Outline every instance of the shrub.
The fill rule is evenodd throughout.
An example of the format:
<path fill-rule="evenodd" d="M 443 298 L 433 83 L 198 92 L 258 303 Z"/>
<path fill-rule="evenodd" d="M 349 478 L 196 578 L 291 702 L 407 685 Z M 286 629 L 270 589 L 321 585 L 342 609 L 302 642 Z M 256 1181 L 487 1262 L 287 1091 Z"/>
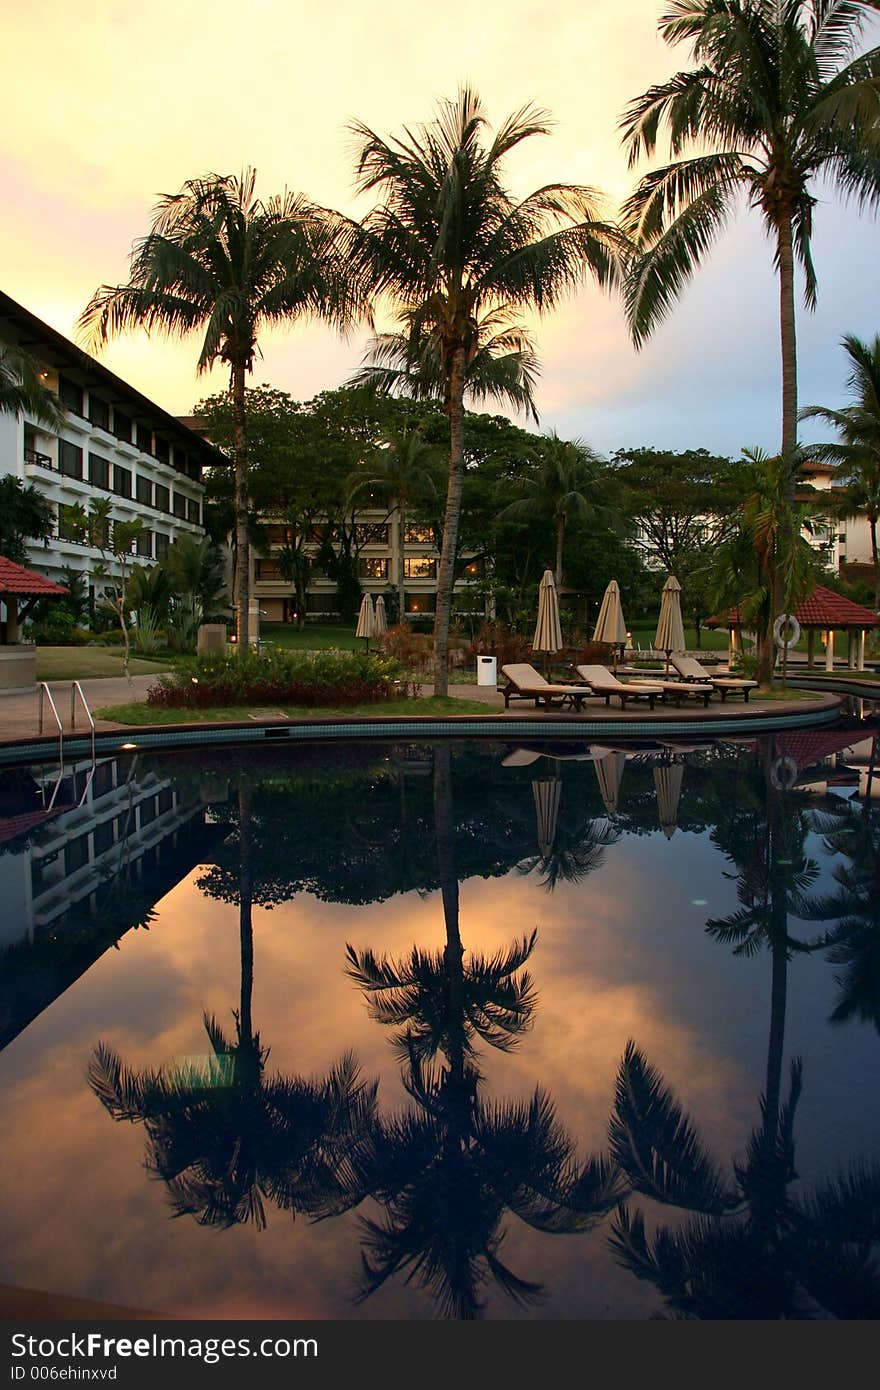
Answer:
<path fill-rule="evenodd" d="M 431 650 L 430 639 L 424 635 L 414 632 L 406 621 L 393 625 L 377 639 L 384 654 L 410 672 L 425 672 L 430 662 Z"/>
<path fill-rule="evenodd" d="M 55 611 L 49 608 L 41 619 L 30 623 L 27 628 L 27 637 L 38 645 L 61 646 L 83 645 L 83 640 L 77 629 L 74 615 L 68 608 L 59 606 Z"/>
<path fill-rule="evenodd" d="M 398 698 L 410 690 L 397 662 L 387 657 L 364 653 L 328 651 L 305 653 L 278 648 L 228 657 L 204 656 L 185 662 L 172 676 L 163 678 L 148 691 L 148 704 L 163 708 L 201 708 L 246 705 L 283 704 L 311 707 L 353 705 Z"/>
<path fill-rule="evenodd" d="M 506 664 L 518 663 L 528 659 L 531 652 L 531 643 L 529 638 L 509 627 L 501 620 L 483 622 L 473 641 L 465 644 L 464 649 L 467 659 L 474 664 L 477 655 L 496 655 L 498 668 Z"/>

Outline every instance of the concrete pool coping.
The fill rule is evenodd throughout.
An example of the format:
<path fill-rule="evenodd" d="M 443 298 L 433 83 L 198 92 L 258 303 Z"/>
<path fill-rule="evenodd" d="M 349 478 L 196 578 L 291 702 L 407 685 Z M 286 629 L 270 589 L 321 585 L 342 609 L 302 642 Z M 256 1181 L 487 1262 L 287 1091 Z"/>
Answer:
<path fill-rule="evenodd" d="M 487 714 L 393 715 L 384 711 L 373 716 L 294 719 L 270 714 L 245 721 L 187 722 L 157 725 L 114 724 L 97 720 L 94 752 L 105 755 L 126 751 L 239 743 L 254 744 L 358 740 L 474 738 L 544 738 L 566 740 L 625 738 L 700 736 L 707 739 L 728 734 L 762 733 L 832 723 L 839 717 L 844 695 L 818 690 L 816 700 L 723 703 L 707 708 L 662 708 L 622 711 L 603 704 L 580 712 L 527 708 L 506 711 L 496 690 L 490 687 L 452 686 L 449 694 L 479 700 L 487 705 Z M 58 758 L 58 733 L 35 734 L 35 695 L 0 700 L 0 764 Z M 128 684 L 114 679 L 83 682 L 93 708 L 118 700 L 120 683 L 130 699 Z M 91 753 L 91 738 L 80 717 L 77 730 L 64 729 L 64 757 L 84 757 Z M 57 682 L 52 685 L 61 716 L 68 725 L 70 682 Z M 153 676 L 133 679 L 153 683 Z"/>

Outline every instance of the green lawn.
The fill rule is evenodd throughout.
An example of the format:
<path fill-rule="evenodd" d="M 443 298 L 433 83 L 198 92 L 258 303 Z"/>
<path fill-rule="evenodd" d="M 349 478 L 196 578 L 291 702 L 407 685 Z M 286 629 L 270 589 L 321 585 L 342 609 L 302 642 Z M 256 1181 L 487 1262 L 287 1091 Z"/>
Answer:
<path fill-rule="evenodd" d="M 405 718 L 416 716 L 441 716 L 465 714 L 490 714 L 497 711 L 480 702 L 457 698 L 429 696 L 390 702 L 381 702 L 337 708 L 315 708 L 284 706 L 256 707 L 252 706 L 218 707 L 199 709 L 171 709 L 153 708 L 142 701 L 106 707 L 95 711 L 95 718 L 129 725 L 155 725 L 234 721 L 239 722 L 282 714 L 291 719 L 299 720 L 362 717 Z"/>
<path fill-rule="evenodd" d="M 350 628 L 340 624 L 320 623 L 308 623 L 302 631 L 292 624 L 274 623 L 263 623 L 260 629 L 260 637 L 267 644 L 291 650 L 314 650 L 334 648 L 345 650 L 365 649 L 365 640 L 356 638 L 354 626 Z"/>
<path fill-rule="evenodd" d="M 688 651 L 704 650 L 708 652 L 715 651 L 728 651 L 728 629 L 710 629 L 703 626 L 700 636 L 700 644 L 698 648 L 696 629 L 688 626 L 685 630 L 686 647 Z M 657 629 L 657 620 L 649 622 L 634 622 L 630 628 L 633 644 L 646 648 L 652 645 Z"/>
<path fill-rule="evenodd" d="M 124 676 L 123 658 L 124 654 L 122 647 L 62 647 L 40 646 L 37 650 L 37 679 L 41 681 L 66 680 Z M 168 670 L 171 663 L 167 656 L 154 660 L 133 656 L 130 667 L 132 675 L 155 674 Z"/>

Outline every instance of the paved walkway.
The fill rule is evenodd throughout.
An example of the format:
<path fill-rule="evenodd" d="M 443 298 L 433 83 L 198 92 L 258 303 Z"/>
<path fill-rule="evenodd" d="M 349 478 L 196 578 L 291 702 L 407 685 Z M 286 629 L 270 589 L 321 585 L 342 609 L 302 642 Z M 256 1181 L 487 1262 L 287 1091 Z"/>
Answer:
<path fill-rule="evenodd" d="M 615 724 L 642 723 L 648 718 L 659 725 L 684 718 L 701 722 L 759 715 L 774 716 L 788 711 L 804 713 L 808 705 L 802 700 L 745 703 L 731 698 L 723 705 L 718 700 L 705 709 L 701 702 L 684 702 L 680 707 L 657 705 L 652 713 L 644 706 L 634 705 L 623 712 L 615 702 L 609 708 L 600 699 L 584 705 L 583 715 L 591 721 L 613 720 Z M 536 709 L 530 702 L 516 701 L 506 710 L 501 696 L 493 686 L 450 685 L 449 695 L 484 704 L 492 715 L 520 720 L 532 718 L 545 724 L 577 717 L 573 711 Z M 0 694 L 0 743 L 33 739 L 38 733 L 38 697 L 36 692 L 23 694 Z M 149 686 L 155 683 L 156 675 L 132 676 L 131 686 L 123 677 L 86 679 L 81 684 L 91 710 L 144 699 Z M 50 688 L 66 732 L 71 729 L 71 681 L 50 682 Z M 45 705 L 43 734 L 52 737 L 56 727 L 50 708 Z M 254 708 L 254 716 L 278 723 L 280 716 L 276 710 Z M 825 708 L 836 701 L 836 697 L 816 691 L 817 708 Z M 76 729 L 83 732 L 88 726 L 80 706 L 76 706 Z M 113 730 L 127 726 L 96 719 L 97 730 Z M 387 707 L 377 706 L 376 718 L 392 717 Z M 186 725 L 186 711 L 181 711 L 180 724 Z M 426 684 L 424 691 L 429 695 L 432 686 Z M 314 717 L 321 719 L 321 710 L 317 709 Z"/>

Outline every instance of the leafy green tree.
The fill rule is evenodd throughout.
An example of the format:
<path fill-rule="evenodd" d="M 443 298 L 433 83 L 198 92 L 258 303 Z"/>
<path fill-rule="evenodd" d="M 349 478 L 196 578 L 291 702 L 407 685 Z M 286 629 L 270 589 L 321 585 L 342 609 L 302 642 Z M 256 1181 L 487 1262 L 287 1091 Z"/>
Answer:
<path fill-rule="evenodd" d="M 434 630 L 434 688 L 439 695 L 447 693 L 447 650 L 464 472 L 464 396 L 505 398 L 517 409 L 531 409 L 536 364 L 531 344 L 517 317 L 524 309 L 548 310 L 589 271 L 604 286 L 616 282 L 624 242 L 617 228 L 599 215 L 597 195 L 590 189 L 553 184 L 516 201 L 503 183 L 502 168 L 506 156 L 530 137 L 547 132 L 547 117 L 532 108 L 514 113 L 487 142 L 483 138 L 486 119 L 476 93 L 463 87 L 456 100 L 444 102 L 434 121 L 388 142 L 360 122 L 352 128 L 359 142 L 358 187 L 361 192 L 378 192 L 382 200 L 358 225 L 349 224 L 346 243 L 354 267 L 376 295 L 389 301 L 398 316 L 400 333 L 374 344 L 372 359 L 380 375 L 389 362 L 394 370 L 403 368 L 418 392 L 440 398 L 449 425 L 449 467 Z"/>
<path fill-rule="evenodd" d="M 301 197 L 289 193 L 263 201 L 255 196 L 255 171 L 249 168 L 239 177 L 214 175 L 187 181 L 180 193 L 163 197 L 157 206 L 149 233 L 134 247 L 128 284 L 100 287 L 81 316 L 80 325 L 90 344 L 100 346 L 116 333 L 142 328 L 175 335 L 203 332 L 198 371 L 205 371 L 220 360 L 229 367 L 233 413 L 236 555 L 235 597 L 238 650 L 249 650 L 248 438 L 245 388 L 247 376 L 253 369 L 261 330 L 302 317 L 319 317 L 346 328 L 358 312 L 324 214 Z"/>
<path fill-rule="evenodd" d="M 0 554 L 17 564 L 25 564 L 27 560 L 27 540 L 47 542 L 54 536 L 56 524 L 54 509 L 34 484 L 26 484 L 11 475 L 0 478 Z"/>
<path fill-rule="evenodd" d="M 0 414 L 30 415 L 51 428 L 59 428 L 64 422 L 66 413 L 59 400 L 57 394 L 45 385 L 39 364 L 31 354 L 17 346 L 0 343 Z"/>
<path fill-rule="evenodd" d="M 822 461 L 837 465 L 837 480 L 846 486 L 845 514 L 853 516 L 863 511 L 869 523 L 874 574 L 874 608 L 880 611 L 880 561 L 877 530 L 880 517 L 880 335 L 869 344 L 852 335 L 846 335 L 841 342 L 851 364 L 847 384 L 854 403 L 838 411 L 815 405 L 800 411 L 799 419 L 818 419 L 832 426 L 838 432 L 838 442 L 808 446 L 810 455 Z"/>
<path fill-rule="evenodd" d="M 212 614 L 222 607 L 225 594 L 222 557 L 217 547 L 206 537 L 197 538 L 189 533 L 181 533 L 169 548 L 164 565 L 173 593 L 178 596 L 191 595 L 196 598 L 204 613 Z"/>
<path fill-rule="evenodd" d="M 581 440 L 565 441 L 553 432 L 540 443 L 536 470 L 521 476 L 519 489 L 523 495 L 505 508 L 502 518 L 533 517 L 545 520 L 552 527 L 555 537 L 555 575 L 557 590 L 561 590 L 563 579 L 563 548 L 567 523 L 575 519 L 594 528 L 608 527 L 617 522 L 617 515 L 609 504 L 608 480 L 603 474 L 603 460 Z"/>
<path fill-rule="evenodd" d="M 816 306 L 817 282 L 811 255 L 812 224 L 818 184 L 823 180 L 864 207 L 876 206 L 880 192 L 880 144 L 877 137 L 877 82 L 880 77 L 880 48 L 855 56 L 866 18 L 877 5 L 848 0 L 670 0 L 659 20 L 659 33 L 669 45 L 689 44 L 694 66 L 651 88 L 629 104 L 621 125 L 631 164 L 654 155 L 661 126 L 666 128 L 673 161 L 646 174 L 624 207 L 624 224 L 641 248 L 628 280 L 626 306 L 634 341 L 640 346 L 666 313 L 729 219 L 741 194 L 761 214 L 779 276 L 782 377 L 782 458 L 791 461 L 796 447 L 797 401 L 795 314 L 795 261 L 801 265 L 806 307 Z"/>
<path fill-rule="evenodd" d="M 92 577 L 99 592 L 99 604 L 116 617 L 123 637 L 124 649 L 124 670 L 126 678 L 131 685 L 130 662 L 130 633 L 126 615 L 128 611 L 126 597 L 130 579 L 132 554 L 144 524 L 140 519 L 126 521 L 114 520 L 111 515 L 112 504 L 109 498 L 92 498 L 87 509 L 78 503 L 69 509 L 69 524 L 74 533 L 83 541 L 99 552 L 101 559 L 92 565 Z"/>

